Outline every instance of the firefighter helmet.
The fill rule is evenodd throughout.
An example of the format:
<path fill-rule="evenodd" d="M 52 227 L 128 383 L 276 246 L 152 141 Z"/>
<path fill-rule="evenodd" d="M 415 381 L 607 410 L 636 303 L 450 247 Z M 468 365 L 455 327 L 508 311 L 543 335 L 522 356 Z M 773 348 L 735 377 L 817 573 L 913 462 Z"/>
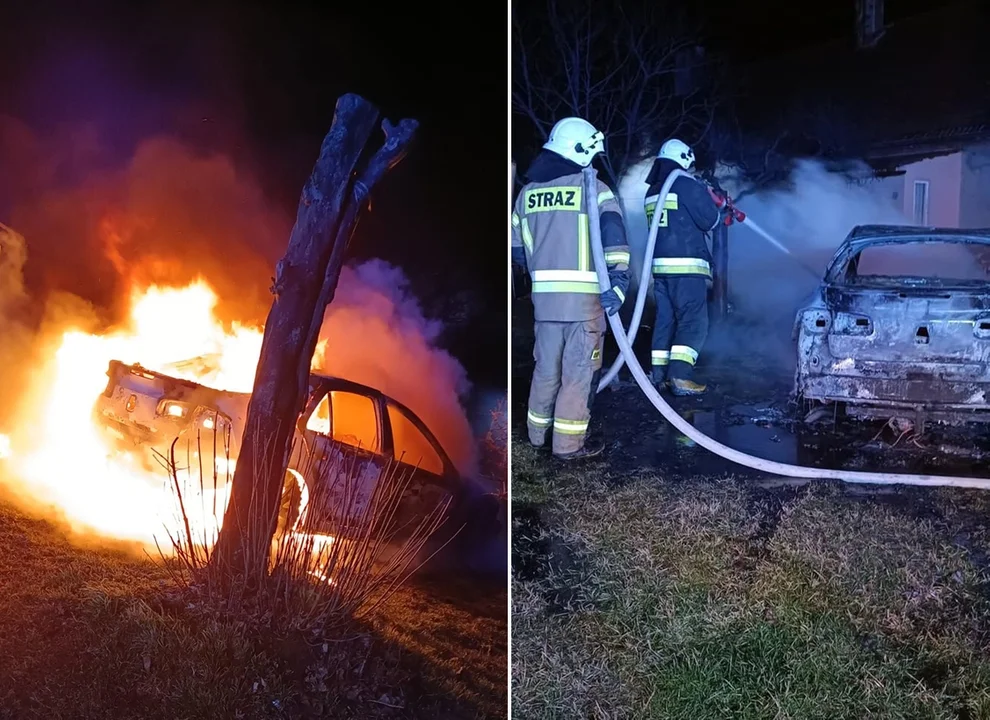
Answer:
<path fill-rule="evenodd" d="M 604 151 L 604 134 L 595 128 L 590 122 L 578 117 L 569 117 L 556 122 L 550 133 L 549 138 L 543 147 L 583 167 L 587 167 L 595 155 Z"/>
<path fill-rule="evenodd" d="M 657 157 L 669 159 L 675 162 L 687 171 L 695 162 L 695 157 L 693 149 L 681 140 L 674 138 L 666 141 L 661 147 Z"/>

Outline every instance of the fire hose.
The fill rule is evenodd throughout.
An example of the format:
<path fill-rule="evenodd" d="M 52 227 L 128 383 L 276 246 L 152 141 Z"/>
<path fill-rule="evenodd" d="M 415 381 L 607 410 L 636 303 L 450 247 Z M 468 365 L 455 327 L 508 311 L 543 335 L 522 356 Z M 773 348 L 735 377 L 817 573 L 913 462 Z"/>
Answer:
<path fill-rule="evenodd" d="M 734 463 L 759 471 L 792 478 L 835 480 L 851 483 L 892 485 L 897 484 L 921 486 L 945 486 L 990 489 L 990 479 L 954 476 L 925 475 L 867 472 L 805 467 L 756 457 L 722 444 L 699 431 L 664 400 L 645 373 L 634 353 L 631 344 L 638 328 L 649 282 L 650 263 L 653 253 L 661 209 L 674 180 L 679 176 L 692 177 L 683 171 L 673 171 L 661 188 L 651 226 L 630 334 L 623 328 L 617 314 L 606 316 L 619 347 L 620 355 L 600 384 L 600 389 L 604 388 L 618 372 L 623 362 L 628 366 L 641 390 L 663 417 L 681 433 L 707 450 Z M 589 200 L 598 197 L 597 172 L 590 166 L 583 170 L 584 192 L 587 202 L 591 247 L 601 292 L 611 289 L 602 245 L 597 202 Z"/>

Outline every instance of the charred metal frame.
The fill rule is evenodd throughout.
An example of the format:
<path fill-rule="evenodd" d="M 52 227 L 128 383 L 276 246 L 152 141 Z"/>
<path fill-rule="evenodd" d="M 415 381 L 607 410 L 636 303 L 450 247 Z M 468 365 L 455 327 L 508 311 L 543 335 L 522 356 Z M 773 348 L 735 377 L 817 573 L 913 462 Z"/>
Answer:
<path fill-rule="evenodd" d="M 990 249 L 990 230 L 933 229 L 892 226 L 864 226 L 855 228 L 838 249 L 826 270 L 817 301 L 797 312 L 793 334 L 798 343 L 794 392 L 797 397 L 827 403 L 844 403 L 848 415 L 860 418 L 911 416 L 920 428 L 929 420 L 952 424 L 990 421 L 990 282 L 951 284 L 936 280 L 897 283 L 902 276 L 894 276 L 881 283 L 851 283 L 860 254 L 868 247 L 913 243 L 957 243 Z M 878 335 L 877 327 L 888 330 Z M 938 342 L 936 350 L 926 350 Z"/>

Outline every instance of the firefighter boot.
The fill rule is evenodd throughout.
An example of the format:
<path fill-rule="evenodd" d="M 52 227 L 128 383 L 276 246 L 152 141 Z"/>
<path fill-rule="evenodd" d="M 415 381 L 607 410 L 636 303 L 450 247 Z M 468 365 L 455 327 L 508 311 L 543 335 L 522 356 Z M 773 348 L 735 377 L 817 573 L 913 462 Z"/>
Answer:
<path fill-rule="evenodd" d="M 601 439 L 591 438 L 587 438 L 580 449 L 574 452 L 565 454 L 555 454 L 555 458 L 565 461 L 571 461 L 587 459 L 601 454 L 604 449 L 604 443 Z"/>
<path fill-rule="evenodd" d="M 697 396 L 704 395 L 707 391 L 707 385 L 696 383 L 688 379 L 674 378 L 669 381 L 670 387 L 674 395 L 682 397 L 687 396 Z"/>

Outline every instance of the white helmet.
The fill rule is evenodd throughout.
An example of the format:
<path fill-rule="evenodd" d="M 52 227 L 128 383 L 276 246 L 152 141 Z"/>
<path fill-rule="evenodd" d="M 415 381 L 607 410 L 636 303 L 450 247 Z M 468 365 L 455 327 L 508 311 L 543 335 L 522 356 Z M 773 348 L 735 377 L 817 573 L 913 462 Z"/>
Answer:
<path fill-rule="evenodd" d="M 669 159 L 675 162 L 687 171 L 695 163 L 695 157 L 693 149 L 681 140 L 674 138 L 666 141 L 661 147 L 657 157 Z"/>
<path fill-rule="evenodd" d="M 605 136 L 590 123 L 582 118 L 570 117 L 558 121 L 551 130 L 548 141 L 542 147 L 584 167 L 589 165 L 596 154 L 603 152 Z"/>

